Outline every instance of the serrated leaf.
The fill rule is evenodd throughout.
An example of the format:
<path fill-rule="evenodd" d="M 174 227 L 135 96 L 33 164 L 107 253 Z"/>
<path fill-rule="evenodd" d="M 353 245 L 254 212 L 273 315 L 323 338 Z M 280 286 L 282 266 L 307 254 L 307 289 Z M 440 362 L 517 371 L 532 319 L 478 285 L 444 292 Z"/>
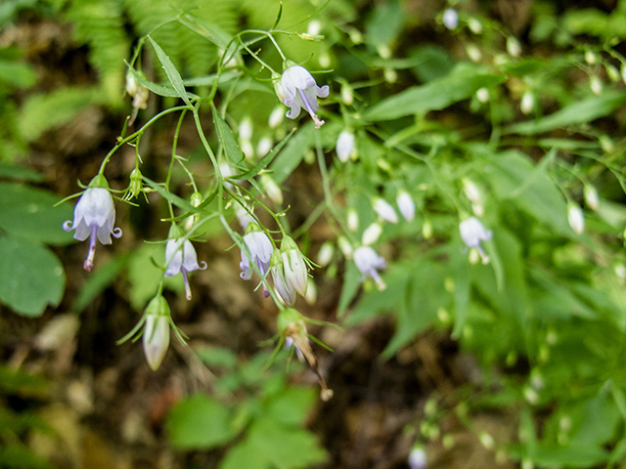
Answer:
<path fill-rule="evenodd" d="M 189 96 L 186 90 L 180 74 L 167 55 L 159 45 L 149 36 L 147 36 L 157 55 L 170 82 L 180 98 L 188 105 L 190 106 L 191 104 Z"/>
<path fill-rule="evenodd" d="M 62 265 L 58 259 L 48 248 L 32 242 L 3 235 L 0 239 L 0 260 L 0 300 L 15 312 L 21 315 L 35 317 L 40 316 L 48 305 L 57 306 L 63 295 L 65 284 L 65 276 Z"/>
<path fill-rule="evenodd" d="M 71 243 L 73 239 L 72 234 L 64 231 L 62 226 L 65 221 L 73 219 L 73 210 L 69 203 L 54 207 L 60 201 L 56 196 L 46 191 L 21 184 L 5 183 L 0 183 L 0 228 L 6 232 L 16 236 L 55 245 L 62 245 Z"/>
<path fill-rule="evenodd" d="M 218 446 L 227 442 L 235 436 L 231 424 L 230 412 L 226 407 L 215 400 L 203 394 L 196 394 L 180 402 L 170 413 L 167 424 L 172 444 L 179 449 L 200 449 L 205 450 Z"/>
<path fill-rule="evenodd" d="M 389 120 L 411 115 L 422 114 L 435 110 L 441 110 L 456 102 L 466 99 L 474 95 L 479 88 L 485 87 L 489 88 L 503 82 L 506 78 L 502 75 L 487 74 L 475 67 L 461 64 L 454 68 L 451 73 L 444 77 L 430 82 L 426 85 L 413 87 L 386 99 L 369 109 L 364 115 L 364 119 L 374 121 Z"/>

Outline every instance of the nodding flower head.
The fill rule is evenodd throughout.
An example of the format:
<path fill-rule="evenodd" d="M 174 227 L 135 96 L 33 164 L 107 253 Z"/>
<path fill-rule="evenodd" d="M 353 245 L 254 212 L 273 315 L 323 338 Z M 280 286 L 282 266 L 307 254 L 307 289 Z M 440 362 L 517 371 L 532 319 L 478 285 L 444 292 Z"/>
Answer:
<path fill-rule="evenodd" d="M 325 122 L 319 119 L 315 112 L 319 109 L 317 97 L 327 97 L 329 94 L 329 86 L 325 85 L 321 87 L 317 86 L 316 82 L 312 75 L 303 67 L 298 65 L 293 65 L 284 71 L 281 79 L 282 91 L 284 95 L 284 104 L 292 109 L 286 113 L 287 118 L 295 119 L 299 116 L 302 106 L 308 112 L 314 121 L 316 129 L 319 129 Z"/>
<path fill-rule="evenodd" d="M 242 271 L 240 275 L 244 280 L 250 279 L 252 273 L 250 261 L 256 264 L 262 277 L 264 277 L 269 268 L 271 258 L 274 248 L 268 236 L 254 223 L 248 223 L 248 232 L 243 238 L 250 255 L 250 259 L 244 250 L 241 251 L 241 258 L 240 267 Z M 263 292 L 266 299 L 269 295 L 269 292 L 263 283 Z"/>
<path fill-rule="evenodd" d="M 377 270 L 386 268 L 386 263 L 383 257 L 379 256 L 371 246 L 361 246 L 354 250 L 354 261 L 362 276 L 361 281 L 365 281 L 368 278 L 372 278 L 377 283 L 379 290 L 385 290 L 386 285 L 380 276 Z"/>
<path fill-rule="evenodd" d="M 158 369 L 168 349 L 170 337 L 170 311 L 167 302 L 163 296 L 159 294 L 152 299 L 146 308 L 145 317 L 145 324 L 143 332 L 143 343 L 144 353 L 147 361 L 152 370 Z"/>
<path fill-rule="evenodd" d="M 470 248 L 476 248 L 481 256 L 485 264 L 489 262 L 489 258 L 485 253 L 481 245 L 481 241 L 487 241 L 491 239 L 493 233 L 491 230 L 487 230 L 479 219 L 475 217 L 471 217 L 462 221 L 459 226 L 461 237 L 464 243 Z"/>
<path fill-rule="evenodd" d="M 122 229 L 114 228 L 115 214 L 115 209 L 112 197 L 108 189 L 108 184 L 105 178 L 99 175 L 94 178 L 75 206 L 73 222 L 69 220 L 62 225 L 65 231 L 75 230 L 74 238 L 81 241 L 90 238 L 88 255 L 84 263 L 84 268 L 89 271 L 93 268 L 96 248 L 96 238 L 103 244 L 111 244 L 111 235 L 117 238 L 122 237 Z"/>
<path fill-rule="evenodd" d="M 189 240 L 182 238 L 183 234 L 178 226 L 173 225 L 170 231 L 170 238 L 166 245 L 165 254 L 167 266 L 164 276 L 169 277 L 182 272 L 185 285 L 186 297 L 189 301 L 192 297 L 187 273 L 195 270 L 203 270 L 207 268 L 207 264 L 203 261 L 199 264 L 197 259 L 197 255 L 195 249 Z"/>

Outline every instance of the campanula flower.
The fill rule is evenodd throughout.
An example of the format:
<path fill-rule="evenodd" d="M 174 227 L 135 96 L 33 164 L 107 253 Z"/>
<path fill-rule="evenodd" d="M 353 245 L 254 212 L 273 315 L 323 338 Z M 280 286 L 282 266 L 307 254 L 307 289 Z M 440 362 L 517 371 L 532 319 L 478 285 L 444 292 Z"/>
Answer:
<path fill-rule="evenodd" d="M 183 276 L 185 287 L 186 297 L 189 301 L 192 298 L 188 277 L 189 272 L 197 270 L 203 270 L 207 268 L 206 262 L 198 263 L 197 256 L 195 249 L 190 241 L 181 237 L 176 237 L 167 241 L 165 252 L 166 262 L 168 266 L 164 274 L 166 278 L 177 274 L 181 272 Z M 174 234 L 182 237 L 182 232 Z M 169 234 L 172 235 L 172 229 Z"/>
<path fill-rule="evenodd" d="M 462 221 L 459 226 L 461 237 L 464 243 L 470 248 L 476 248 L 483 260 L 483 263 L 488 263 L 489 259 L 482 248 L 481 241 L 487 241 L 491 239 L 493 232 L 486 229 L 480 220 L 475 217 L 471 217 Z"/>
<path fill-rule="evenodd" d="M 282 241 L 281 246 L 281 253 L 284 269 L 285 278 L 288 284 L 298 293 L 303 296 L 306 294 L 308 282 L 308 271 L 306 263 L 302 254 L 292 238 L 285 236 Z"/>
<path fill-rule="evenodd" d="M 459 19 L 458 14 L 456 10 L 452 8 L 449 8 L 444 11 L 443 18 L 443 22 L 447 29 L 454 30 L 458 25 Z"/>
<path fill-rule="evenodd" d="M 327 97 L 329 94 L 329 86 L 325 85 L 321 87 L 317 86 L 316 82 L 312 75 L 303 67 L 298 65 L 294 65 L 285 70 L 281 79 L 282 90 L 284 95 L 284 104 L 292 109 L 286 113 L 287 118 L 295 119 L 299 116 L 302 106 L 309 113 L 315 124 L 316 129 L 319 129 L 325 122 L 319 119 L 315 112 L 320 108 L 317 102 L 317 97 Z"/>
<path fill-rule="evenodd" d="M 167 302 L 163 296 L 159 294 L 152 299 L 146 308 L 145 319 L 145 323 L 143 333 L 143 343 L 144 353 L 147 361 L 152 370 L 158 369 L 168 349 L 170 338 L 170 311 Z"/>
<path fill-rule="evenodd" d="M 103 177 L 97 175 L 88 188 L 79 199 L 74 210 L 74 221 L 67 220 L 63 225 L 64 230 L 68 232 L 75 229 L 74 238 L 81 241 L 90 238 L 88 255 L 83 267 L 89 272 L 93 267 L 96 248 L 96 238 L 103 244 L 111 244 L 111 234 L 116 238 L 122 237 L 122 229 L 114 228 L 115 214 L 115 209 L 112 197 L 108 189 L 101 185 L 108 185 Z"/>
<path fill-rule="evenodd" d="M 408 464 L 411 469 L 424 469 L 427 465 L 427 459 L 425 451 L 421 447 L 417 446 L 412 449 L 409 455 Z"/>
<path fill-rule="evenodd" d="M 270 268 L 276 291 L 285 304 L 292 306 L 294 305 L 296 297 L 296 292 L 292 285 L 286 280 L 285 271 L 282 258 L 279 251 L 273 251 L 271 258 Z"/>
<path fill-rule="evenodd" d="M 379 290 L 385 290 L 386 285 L 380 276 L 377 270 L 386 268 L 386 263 L 383 257 L 379 256 L 374 249 L 368 246 L 361 246 L 354 250 L 354 261 L 362 276 L 361 281 L 364 281 L 368 278 L 372 278 L 377 283 Z"/>
<path fill-rule="evenodd" d="M 274 248 L 271 241 L 266 234 L 259 229 L 258 225 L 249 222 L 248 229 L 250 230 L 243 238 L 250 255 L 250 260 L 243 249 L 241 252 L 241 258 L 240 267 L 242 271 L 240 275 L 244 280 L 250 279 L 252 273 L 250 261 L 254 262 L 257 266 L 263 279 L 270 266 L 270 261 Z M 264 284 L 263 288 L 265 297 L 270 296 Z"/>

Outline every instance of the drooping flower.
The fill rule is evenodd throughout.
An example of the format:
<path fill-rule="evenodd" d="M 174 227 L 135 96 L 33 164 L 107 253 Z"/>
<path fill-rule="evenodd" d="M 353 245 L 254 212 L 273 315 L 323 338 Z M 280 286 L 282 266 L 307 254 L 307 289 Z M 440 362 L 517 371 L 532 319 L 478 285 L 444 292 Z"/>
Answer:
<path fill-rule="evenodd" d="M 443 18 L 443 22 L 446 27 L 451 30 L 454 30 L 458 25 L 459 18 L 456 10 L 452 8 L 448 8 L 444 11 Z"/>
<path fill-rule="evenodd" d="M 384 220 L 394 224 L 398 223 L 399 219 L 395 210 L 387 201 L 381 198 L 375 198 L 372 205 L 374 210 L 382 220 Z"/>
<path fill-rule="evenodd" d="M 408 192 L 403 190 L 398 193 L 396 200 L 399 209 L 402 215 L 407 222 L 411 222 L 414 218 L 416 209 L 414 200 L 413 199 Z"/>
<path fill-rule="evenodd" d="M 272 243 L 264 232 L 260 231 L 260 228 L 254 223 L 249 223 L 248 228 L 249 232 L 243 238 L 250 255 L 249 259 L 244 250 L 241 251 L 242 260 L 239 265 L 242 270 L 240 276 L 245 280 L 251 279 L 252 270 L 250 265 L 250 261 L 256 264 L 263 279 L 269 268 L 272 254 L 274 249 Z M 269 295 L 269 292 L 263 283 L 263 292 L 266 299 Z"/>
<path fill-rule="evenodd" d="M 279 251 L 273 251 L 271 258 L 270 268 L 276 291 L 285 304 L 292 306 L 295 302 L 296 296 L 296 292 L 292 285 L 286 280 L 285 271 L 282 258 Z"/>
<path fill-rule="evenodd" d="M 361 246 L 354 250 L 354 261 L 362 276 L 361 281 L 364 281 L 368 278 L 372 278 L 377 283 L 379 290 L 385 290 L 386 285 L 380 276 L 377 270 L 386 268 L 386 263 L 383 257 L 379 256 L 371 246 Z"/>
<path fill-rule="evenodd" d="M 73 222 L 69 220 L 63 224 L 64 230 L 68 232 L 75 229 L 74 238 L 81 241 L 90 238 L 88 254 L 83 267 L 89 272 L 93 267 L 96 248 L 96 238 L 103 244 L 111 244 L 111 234 L 116 238 L 122 237 L 122 229 L 114 228 L 115 214 L 115 209 L 112 197 L 108 189 L 108 184 L 105 178 L 99 175 L 92 180 L 89 187 L 82 195 L 75 206 Z"/>
<path fill-rule="evenodd" d="M 325 122 L 319 119 L 315 112 L 320 108 L 317 102 L 317 97 L 327 97 L 329 94 L 329 86 L 325 85 L 321 87 L 317 86 L 316 82 L 312 75 L 303 67 L 298 65 L 293 65 L 284 71 L 281 80 L 282 90 L 284 94 L 284 104 L 292 109 L 286 113 L 287 118 L 295 119 L 299 116 L 301 107 L 305 108 L 312 118 L 315 124 L 316 129 L 319 129 Z"/>
<path fill-rule="evenodd" d="M 143 343 L 144 353 L 147 361 L 152 370 L 158 369 L 168 349 L 170 338 L 170 311 L 167 302 L 163 296 L 159 294 L 152 299 L 146 308 L 145 319 L 145 323 L 143 333 Z"/>
<path fill-rule="evenodd" d="M 374 222 L 365 229 L 362 235 L 362 245 L 370 245 L 375 243 L 378 239 L 382 233 L 383 229 L 380 223 Z"/>
<path fill-rule="evenodd" d="M 308 283 L 308 271 L 306 263 L 303 256 L 294 240 L 286 235 L 281 242 L 281 253 L 284 269 L 285 278 L 289 286 L 301 295 L 305 297 Z"/>
<path fill-rule="evenodd" d="M 189 301 L 192 298 L 188 277 L 189 272 L 197 270 L 203 270 L 207 268 L 206 262 L 198 263 L 196 251 L 192 244 L 189 240 L 182 238 L 183 233 L 178 226 L 174 225 L 170 231 L 170 238 L 166 245 L 165 253 L 167 268 L 164 274 L 166 278 L 182 272 L 185 286 L 186 297 Z"/>
<path fill-rule="evenodd" d="M 355 150 L 355 137 L 353 133 L 347 130 L 345 130 L 340 133 L 336 145 L 336 151 L 340 161 L 346 163 L 353 154 Z"/>
<path fill-rule="evenodd" d="M 461 237 L 463 241 L 470 249 L 475 248 L 477 249 L 484 263 L 489 263 L 489 258 L 485 253 L 481 245 L 481 241 L 487 241 L 491 239 L 493 232 L 486 229 L 480 220 L 475 217 L 471 217 L 462 221 L 459 226 Z"/>
<path fill-rule="evenodd" d="M 424 469 L 427 465 L 427 458 L 424 449 L 419 446 L 415 446 L 411 451 L 408 458 L 408 464 L 411 469 Z"/>

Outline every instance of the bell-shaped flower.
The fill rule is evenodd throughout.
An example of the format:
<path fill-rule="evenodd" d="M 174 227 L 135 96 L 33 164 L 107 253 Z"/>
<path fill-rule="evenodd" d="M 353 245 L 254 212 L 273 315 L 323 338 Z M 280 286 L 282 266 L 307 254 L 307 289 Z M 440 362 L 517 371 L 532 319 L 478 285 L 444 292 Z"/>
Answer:
<path fill-rule="evenodd" d="M 293 239 L 287 236 L 285 236 L 282 241 L 281 246 L 281 255 L 283 262 L 285 278 L 288 284 L 298 293 L 305 297 L 308 283 L 308 271 L 306 263 L 302 254 Z"/>
<path fill-rule="evenodd" d="M 249 232 L 243 238 L 248 251 L 249 251 L 250 259 L 244 250 L 241 251 L 241 258 L 240 267 L 242 271 L 240 275 L 245 281 L 251 278 L 252 271 L 250 263 L 252 261 L 258 268 L 263 280 L 270 266 L 271 257 L 274 249 L 272 243 L 266 234 L 254 223 L 249 223 L 248 228 Z M 269 293 L 264 284 L 263 288 L 264 295 L 267 299 Z"/>
<path fill-rule="evenodd" d="M 416 209 L 414 200 L 407 191 L 402 190 L 398 194 L 396 200 L 399 209 L 402 215 L 407 222 L 411 222 L 414 218 Z"/>
<path fill-rule="evenodd" d="M 372 278 L 377 283 L 379 290 L 385 290 L 386 285 L 380 276 L 377 270 L 386 268 L 386 263 L 383 257 L 379 256 L 371 246 L 361 246 L 354 250 L 354 261 L 362 276 L 361 281 L 364 281 L 368 278 Z"/>
<path fill-rule="evenodd" d="M 158 369 L 168 349 L 170 338 L 170 311 L 167 302 L 163 296 L 159 294 L 152 299 L 146 308 L 145 319 L 145 323 L 143 333 L 143 343 L 144 353 L 147 361 L 152 370 Z"/>
<path fill-rule="evenodd" d="M 273 251 L 271 258 L 270 268 L 276 291 L 285 304 L 292 306 L 295 302 L 296 296 L 296 292 L 292 285 L 287 280 L 285 276 L 285 271 L 282 258 L 279 251 Z"/>
<path fill-rule="evenodd" d="M 347 162 L 350 157 L 354 154 L 355 150 L 355 137 L 353 133 L 347 130 L 343 130 L 339 135 L 336 145 L 336 152 L 341 162 Z"/>
<path fill-rule="evenodd" d="M 444 12 L 442 20 L 444 25 L 450 30 L 455 30 L 458 25 L 459 19 L 458 14 L 456 10 L 452 8 L 447 8 Z"/>
<path fill-rule="evenodd" d="M 408 458 L 408 464 L 411 469 L 423 469 L 427 467 L 427 457 L 425 452 L 423 448 L 419 446 L 415 446 L 411 451 Z"/>
<path fill-rule="evenodd" d="M 197 270 L 203 270 L 207 268 L 206 262 L 198 263 L 196 251 L 192 244 L 189 240 L 182 238 L 183 234 L 181 230 L 175 224 L 170 231 L 170 237 L 175 236 L 168 240 L 166 246 L 165 253 L 167 268 L 164 274 L 165 277 L 170 277 L 181 272 L 183 276 L 185 287 L 186 297 L 189 301 L 192 298 L 188 277 L 189 272 Z"/>
<path fill-rule="evenodd" d="M 475 217 L 471 217 L 462 221 L 459 226 L 461 237 L 463 241 L 470 249 L 475 248 L 477 249 L 484 263 L 489 263 L 489 258 L 485 253 L 481 245 L 481 241 L 487 241 L 491 239 L 493 232 L 486 229 L 480 220 Z"/>
<path fill-rule="evenodd" d="M 387 221 L 394 224 L 398 223 L 399 219 L 395 210 L 387 201 L 381 198 L 375 198 L 372 205 L 375 212 L 376 212 L 380 219 Z"/>
<path fill-rule="evenodd" d="M 319 129 L 325 122 L 319 119 L 315 112 L 319 109 L 317 97 L 327 97 L 329 94 L 329 86 L 325 85 L 321 87 L 317 86 L 316 82 L 312 75 L 303 67 L 298 65 L 293 65 L 284 71 L 281 80 L 282 89 L 284 96 L 284 104 L 292 109 L 286 113 L 287 118 L 295 119 L 299 116 L 302 106 L 309 113 L 315 124 L 316 129 Z"/>
<path fill-rule="evenodd" d="M 75 229 L 74 238 L 81 241 L 90 238 L 88 255 L 84 263 L 84 268 L 89 271 L 93 268 L 96 248 L 96 238 L 103 244 L 111 244 L 111 234 L 118 239 L 122 234 L 122 229 L 114 228 L 115 214 L 115 207 L 105 179 L 101 176 L 96 176 L 88 188 L 79 199 L 74 210 L 74 221 L 67 220 L 63 225 L 64 230 L 68 232 Z"/>

